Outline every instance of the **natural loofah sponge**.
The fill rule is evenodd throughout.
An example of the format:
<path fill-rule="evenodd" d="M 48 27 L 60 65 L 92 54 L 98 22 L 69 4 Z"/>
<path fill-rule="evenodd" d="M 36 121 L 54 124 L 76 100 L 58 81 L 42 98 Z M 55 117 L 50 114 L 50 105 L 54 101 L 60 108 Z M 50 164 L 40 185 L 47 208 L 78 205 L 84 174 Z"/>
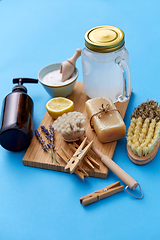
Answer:
<path fill-rule="evenodd" d="M 79 137 L 85 134 L 85 115 L 79 112 L 74 111 L 74 112 L 65 113 L 61 116 L 58 117 L 54 122 L 52 126 L 56 131 L 60 132 L 65 141 L 75 141 L 79 139 Z"/>
<path fill-rule="evenodd" d="M 139 156 L 145 156 L 153 150 L 157 143 L 159 139 L 160 127 L 160 107 L 156 101 L 152 100 L 144 103 L 143 103 L 137 107 L 131 117 L 131 123 L 128 130 L 127 137 L 127 143 L 128 145 L 134 153 L 135 154 Z"/>

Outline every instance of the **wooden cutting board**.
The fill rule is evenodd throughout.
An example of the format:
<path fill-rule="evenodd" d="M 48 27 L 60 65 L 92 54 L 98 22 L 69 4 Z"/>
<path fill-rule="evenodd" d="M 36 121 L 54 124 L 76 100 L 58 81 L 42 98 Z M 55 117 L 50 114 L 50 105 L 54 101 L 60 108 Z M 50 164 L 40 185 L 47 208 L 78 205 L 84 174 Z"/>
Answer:
<path fill-rule="evenodd" d="M 34 136 L 29 147 L 26 152 L 22 160 L 24 165 L 34 167 L 47 169 L 64 172 L 65 162 L 60 158 L 56 154 L 56 157 L 60 164 L 56 166 L 55 164 L 51 162 L 51 158 L 49 153 L 45 152 L 42 148 L 41 144 L 38 141 L 35 136 Z M 86 130 L 86 135 L 89 141 L 94 140 L 94 145 L 104 154 L 112 158 L 117 142 L 107 143 L 104 144 L 99 141 L 94 131 L 91 130 L 89 120 L 86 115 L 86 122 L 85 126 Z M 81 112 L 85 114 L 85 102 L 89 99 L 86 95 L 83 89 L 83 82 L 76 82 L 74 89 L 72 93 L 68 98 L 74 102 L 74 110 Z M 100 178 L 106 178 L 108 173 L 108 169 L 93 152 L 90 152 L 90 155 L 99 163 L 100 167 L 93 170 L 89 169 L 82 161 L 81 166 L 85 169 L 90 176 Z M 68 144 L 64 141 L 59 133 L 55 131 L 55 142 L 54 140 L 55 149 L 60 152 L 62 146 L 71 156 L 74 153 L 69 149 Z M 43 132 L 41 132 L 40 126 L 44 125 L 47 129 L 54 121 L 49 115 L 47 111 L 38 129 L 40 133 L 44 136 Z M 129 99 L 127 102 L 121 103 L 115 103 L 115 105 L 120 112 L 123 119 L 128 105 Z M 46 140 L 45 136 L 44 138 L 45 142 Z M 65 170 L 65 172 L 70 172 L 68 171 Z"/>

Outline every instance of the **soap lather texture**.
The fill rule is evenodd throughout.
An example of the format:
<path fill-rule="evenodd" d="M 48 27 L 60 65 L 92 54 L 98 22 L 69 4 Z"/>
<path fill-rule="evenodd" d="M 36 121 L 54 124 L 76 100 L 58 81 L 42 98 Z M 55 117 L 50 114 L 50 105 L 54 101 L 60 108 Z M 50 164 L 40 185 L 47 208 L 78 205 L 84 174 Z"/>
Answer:
<path fill-rule="evenodd" d="M 100 111 L 100 107 L 101 108 L 103 103 L 104 108 L 108 103 L 109 105 L 109 106 L 108 110 L 115 109 L 115 111 L 108 111 L 107 113 L 103 113 L 101 118 L 98 117 L 98 115 L 92 117 L 92 124 L 99 140 L 103 143 L 115 141 L 122 138 L 126 135 L 126 127 L 124 122 L 119 112 L 117 111 L 115 106 L 111 99 L 106 97 L 101 97 L 103 98 L 96 98 L 90 99 L 86 101 L 85 106 L 86 112 L 89 118 L 94 114 Z"/>

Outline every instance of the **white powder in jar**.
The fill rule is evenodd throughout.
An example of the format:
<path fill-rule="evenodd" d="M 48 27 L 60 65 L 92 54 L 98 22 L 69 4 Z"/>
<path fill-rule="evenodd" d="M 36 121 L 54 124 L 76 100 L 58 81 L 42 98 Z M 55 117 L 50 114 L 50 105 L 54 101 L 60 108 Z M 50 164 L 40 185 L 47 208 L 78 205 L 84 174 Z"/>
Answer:
<path fill-rule="evenodd" d="M 52 86 L 58 86 L 65 85 L 73 81 L 74 80 L 76 75 L 75 73 L 75 71 L 69 79 L 63 82 L 62 81 L 62 73 L 60 73 L 60 70 L 56 70 L 52 71 L 48 73 L 43 77 L 42 82 L 47 85 Z"/>

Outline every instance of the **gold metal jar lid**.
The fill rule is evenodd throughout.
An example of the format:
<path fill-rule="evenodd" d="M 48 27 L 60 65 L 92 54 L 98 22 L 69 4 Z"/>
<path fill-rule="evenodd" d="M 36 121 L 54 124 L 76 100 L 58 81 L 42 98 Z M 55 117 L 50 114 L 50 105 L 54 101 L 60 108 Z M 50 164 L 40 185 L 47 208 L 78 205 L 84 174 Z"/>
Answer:
<path fill-rule="evenodd" d="M 87 48 L 93 51 L 98 52 L 106 53 L 107 52 L 112 52 L 117 50 L 121 48 L 124 44 L 124 32 L 120 29 L 116 27 L 110 26 L 97 26 L 99 27 L 95 27 L 87 31 L 85 35 L 85 44 Z"/>

